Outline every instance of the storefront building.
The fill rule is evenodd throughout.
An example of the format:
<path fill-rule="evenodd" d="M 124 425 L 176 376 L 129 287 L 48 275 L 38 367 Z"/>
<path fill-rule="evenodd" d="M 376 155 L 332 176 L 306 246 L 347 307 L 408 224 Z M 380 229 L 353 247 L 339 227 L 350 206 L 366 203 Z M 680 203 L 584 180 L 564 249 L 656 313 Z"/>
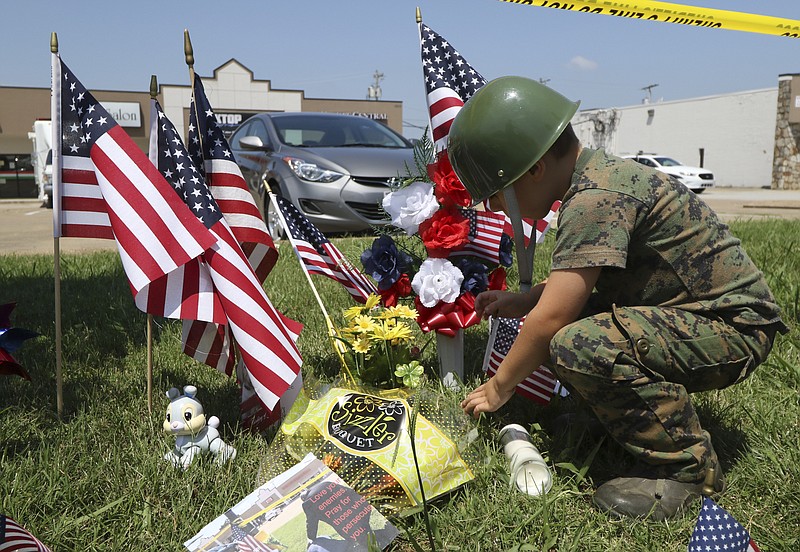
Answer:
<path fill-rule="evenodd" d="M 252 115 L 260 112 L 311 111 L 354 114 L 378 120 L 402 134 L 402 102 L 398 101 L 306 98 L 302 90 L 273 89 L 269 80 L 255 80 L 253 73 L 233 58 L 215 69 L 211 77 L 201 77 L 209 100 L 214 110 L 218 122 L 228 133 Z M 0 87 L 0 198 L 37 198 L 37 185 L 34 178 L 36 156 L 31 157 L 34 150 L 34 121 L 50 120 L 50 88 Z M 147 153 L 149 145 L 150 93 L 144 92 L 98 90 L 91 87 L 93 83 L 85 83 L 96 98 L 143 150 Z M 166 114 L 184 137 L 188 125 L 191 90 L 190 84 L 180 85 L 164 84 L 159 87 L 158 98 Z"/>

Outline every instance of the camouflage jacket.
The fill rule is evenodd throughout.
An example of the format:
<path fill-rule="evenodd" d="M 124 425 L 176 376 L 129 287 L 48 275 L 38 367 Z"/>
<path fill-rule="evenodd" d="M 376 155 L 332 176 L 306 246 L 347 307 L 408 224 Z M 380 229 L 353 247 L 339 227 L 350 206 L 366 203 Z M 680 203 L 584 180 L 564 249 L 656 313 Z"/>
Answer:
<path fill-rule="evenodd" d="M 592 267 L 604 267 L 595 288 L 602 305 L 676 307 L 722 319 L 738 327 L 772 325 L 785 331 L 778 308 L 762 274 L 747 255 L 740 242 L 701 199 L 676 180 L 634 161 L 613 157 L 603 151 L 584 148 L 579 156 L 569 189 L 565 195 L 559 213 L 555 248 L 552 257 L 552 270 Z"/>

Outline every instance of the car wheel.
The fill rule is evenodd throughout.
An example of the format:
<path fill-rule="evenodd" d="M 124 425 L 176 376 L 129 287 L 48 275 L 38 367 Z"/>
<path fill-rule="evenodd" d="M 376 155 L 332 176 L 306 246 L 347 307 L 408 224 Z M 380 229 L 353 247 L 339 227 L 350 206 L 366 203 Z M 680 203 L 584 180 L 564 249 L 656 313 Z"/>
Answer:
<path fill-rule="evenodd" d="M 265 210 L 265 222 L 268 232 L 272 238 L 276 242 L 285 237 L 285 233 L 279 212 L 277 206 L 274 202 L 270 201 L 268 195 L 267 200 L 267 204 Z"/>
<path fill-rule="evenodd" d="M 697 189 L 693 190 L 696 194 L 700 194 L 706 189 L 702 188 Z"/>

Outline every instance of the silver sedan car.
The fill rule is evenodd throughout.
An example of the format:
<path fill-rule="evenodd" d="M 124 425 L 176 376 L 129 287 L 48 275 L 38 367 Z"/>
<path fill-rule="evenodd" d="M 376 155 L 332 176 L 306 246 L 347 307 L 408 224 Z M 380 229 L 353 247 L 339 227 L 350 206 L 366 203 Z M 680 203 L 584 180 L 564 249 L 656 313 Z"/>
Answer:
<path fill-rule="evenodd" d="M 365 117 L 337 114 L 306 112 L 286 112 L 282 113 L 263 113 L 250 117 L 231 136 L 230 143 L 234 156 L 274 239 L 283 233 L 275 207 L 269 200 L 267 186 L 276 194 L 288 199 L 322 232 L 348 232 L 361 231 L 376 225 L 386 225 L 390 220 L 381 205 L 384 195 L 414 167 L 413 144 L 385 125 Z"/>

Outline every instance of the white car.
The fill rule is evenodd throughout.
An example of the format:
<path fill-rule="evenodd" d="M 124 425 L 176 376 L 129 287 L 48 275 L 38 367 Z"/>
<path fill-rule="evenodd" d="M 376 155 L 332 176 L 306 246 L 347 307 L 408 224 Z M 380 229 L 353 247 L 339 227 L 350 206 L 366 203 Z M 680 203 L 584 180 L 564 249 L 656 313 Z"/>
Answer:
<path fill-rule="evenodd" d="M 675 159 L 665 156 L 656 154 L 639 154 L 623 156 L 623 158 L 632 159 L 642 164 L 653 168 L 676 178 L 694 192 L 700 194 L 704 189 L 713 187 L 715 182 L 713 173 L 705 169 L 701 168 L 684 165 Z"/>

